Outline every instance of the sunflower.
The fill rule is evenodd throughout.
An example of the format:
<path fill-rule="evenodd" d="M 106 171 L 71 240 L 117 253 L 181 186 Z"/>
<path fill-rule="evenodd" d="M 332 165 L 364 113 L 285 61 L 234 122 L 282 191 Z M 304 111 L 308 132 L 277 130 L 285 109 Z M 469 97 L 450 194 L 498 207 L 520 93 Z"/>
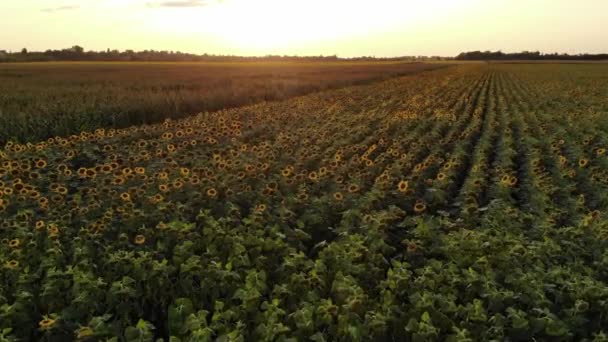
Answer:
<path fill-rule="evenodd" d="M 46 167 L 47 166 L 47 162 L 44 160 L 40 159 L 36 161 L 36 167 L 40 169 L 42 169 Z"/>
<path fill-rule="evenodd" d="M 97 173 L 98 172 L 94 169 L 87 169 L 86 173 L 86 177 L 93 179 L 96 177 Z"/>
<path fill-rule="evenodd" d="M 442 181 L 447 178 L 446 174 L 445 174 L 441 172 L 437 175 L 437 180 Z"/>
<path fill-rule="evenodd" d="M 157 194 L 152 197 L 151 197 L 150 201 L 153 203 L 159 203 L 163 201 L 164 199 L 163 195 Z"/>
<path fill-rule="evenodd" d="M 82 178 L 86 177 L 86 175 L 87 169 L 83 167 L 82 167 L 77 170 L 77 175 Z"/>
<path fill-rule="evenodd" d="M 10 240 L 8 244 L 10 246 L 8 247 L 14 248 L 18 248 L 20 244 L 20 240 L 18 239 L 14 239 Z"/>
<path fill-rule="evenodd" d="M 265 212 L 265 211 L 267 208 L 265 204 L 260 204 L 255 207 L 255 212 L 257 213 L 261 213 Z"/>
<path fill-rule="evenodd" d="M 275 182 L 269 182 L 266 187 L 268 187 L 266 188 L 272 191 L 276 191 L 278 188 L 278 184 Z"/>
<path fill-rule="evenodd" d="M 516 185 L 518 181 L 517 177 L 513 176 L 509 177 L 509 180 L 508 185 L 513 186 L 515 186 Z"/>
<path fill-rule="evenodd" d="M 401 180 L 398 184 L 398 191 L 401 192 L 406 192 L 408 189 L 409 185 L 408 181 L 404 180 Z"/>
<path fill-rule="evenodd" d="M 314 181 L 318 180 L 318 176 L 317 172 L 313 171 L 308 174 L 308 178 L 312 181 Z"/>
<path fill-rule="evenodd" d="M 15 260 L 11 260 L 6 262 L 5 261 L 4 267 L 10 269 L 14 269 L 18 267 L 19 266 L 19 262 Z"/>
<path fill-rule="evenodd" d="M 43 330 L 47 330 L 52 328 L 56 322 L 56 320 L 49 318 L 45 318 L 39 322 L 39 327 Z"/>
<path fill-rule="evenodd" d="M 116 176 L 111 180 L 111 184 L 116 185 L 121 185 L 127 182 L 125 177 L 121 175 L 122 176 Z"/>
<path fill-rule="evenodd" d="M 604 148 L 598 148 L 596 151 L 596 155 L 598 156 L 602 156 L 606 153 L 606 149 Z"/>
<path fill-rule="evenodd" d="M 120 194 L 120 198 L 125 202 L 130 202 L 131 200 L 131 195 L 129 193 L 125 192 L 124 192 Z"/>
<path fill-rule="evenodd" d="M 414 206 L 414 212 L 418 214 L 419 214 L 423 213 L 426 209 L 426 205 L 425 203 L 421 201 L 417 201 Z"/>
<path fill-rule="evenodd" d="M 145 174 L 145 168 L 143 167 L 136 167 L 134 170 L 136 174 L 141 175 Z"/>
<path fill-rule="evenodd" d="M 134 239 L 134 243 L 137 245 L 141 245 L 145 243 L 146 239 L 144 235 L 139 234 L 137 235 L 136 235 Z"/>
<path fill-rule="evenodd" d="M 281 173 L 283 177 L 289 177 L 292 173 L 291 169 L 287 168 L 286 168 L 282 170 Z"/>
<path fill-rule="evenodd" d="M 50 234 L 55 234 L 55 235 L 59 233 L 59 229 L 56 225 L 52 224 L 50 224 L 47 229 L 47 230 L 49 233 Z"/>
<path fill-rule="evenodd" d="M 359 187 L 357 184 L 350 184 L 348 188 L 348 190 L 350 193 L 354 193 L 358 192 L 360 188 Z"/>
<path fill-rule="evenodd" d="M 343 199 L 344 198 L 342 193 L 340 192 L 335 192 L 333 195 L 334 199 L 338 201 L 342 201 Z"/>
<path fill-rule="evenodd" d="M 581 158 L 578 163 L 579 167 L 584 168 L 589 164 L 589 160 L 585 158 Z"/>
<path fill-rule="evenodd" d="M 216 189 L 212 188 L 209 188 L 206 192 L 207 196 L 214 198 L 216 197 L 218 193 Z"/>
<path fill-rule="evenodd" d="M 45 227 L 45 222 L 43 220 L 39 220 L 37 221 L 36 221 L 35 225 L 35 229 L 39 231 L 44 229 Z"/>

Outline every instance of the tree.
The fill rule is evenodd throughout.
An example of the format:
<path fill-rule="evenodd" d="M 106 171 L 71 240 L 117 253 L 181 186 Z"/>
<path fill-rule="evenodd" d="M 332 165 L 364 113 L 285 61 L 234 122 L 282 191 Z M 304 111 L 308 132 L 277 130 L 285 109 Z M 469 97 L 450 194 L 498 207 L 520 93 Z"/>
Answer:
<path fill-rule="evenodd" d="M 24 55 L 28 53 L 28 52 L 27 48 L 23 48 L 21 51 L 21 54 L 25 54 Z"/>

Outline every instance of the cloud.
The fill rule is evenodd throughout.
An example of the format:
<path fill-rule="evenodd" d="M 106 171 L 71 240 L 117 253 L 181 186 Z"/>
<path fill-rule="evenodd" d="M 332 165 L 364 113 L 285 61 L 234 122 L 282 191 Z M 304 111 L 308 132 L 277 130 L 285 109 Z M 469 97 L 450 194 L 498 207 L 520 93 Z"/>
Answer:
<path fill-rule="evenodd" d="M 205 0 L 170 0 L 168 1 L 159 1 L 148 3 L 148 6 L 153 7 L 165 7 L 180 8 L 197 7 L 201 7 L 209 5 L 209 1 Z"/>
<path fill-rule="evenodd" d="M 50 8 L 46 8 L 41 10 L 43 12 L 51 13 L 61 11 L 74 10 L 80 8 L 80 6 L 76 5 L 68 5 L 64 6 Z"/>

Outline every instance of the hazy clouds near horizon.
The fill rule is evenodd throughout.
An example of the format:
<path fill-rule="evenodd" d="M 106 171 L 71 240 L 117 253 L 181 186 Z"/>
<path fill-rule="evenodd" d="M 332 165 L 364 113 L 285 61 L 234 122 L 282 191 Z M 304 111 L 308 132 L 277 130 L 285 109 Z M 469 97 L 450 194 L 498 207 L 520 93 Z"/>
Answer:
<path fill-rule="evenodd" d="M 591 53 L 608 52 L 608 19 L 608 1 L 600 0 L 569 1 L 565 0 L 503 0 L 499 1 L 477 0 L 448 1 L 384 0 L 367 1 L 347 0 L 162 0 L 158 1 L 144 0 L 3 0 L 0 4 L 0 49 L 18 50 L 24 47 L 33 50 L 59 49 L 78 44 L 88 50 L 119 49 L 136 49 L 177 50 L 196 53 L 251 55 L 278 54 L 361 56 L 365 55 L 386 56 L 409 55 L 451 55 L 470 50 L 501 50 L 505 51 L 538 50 L 546 52 Z"/>

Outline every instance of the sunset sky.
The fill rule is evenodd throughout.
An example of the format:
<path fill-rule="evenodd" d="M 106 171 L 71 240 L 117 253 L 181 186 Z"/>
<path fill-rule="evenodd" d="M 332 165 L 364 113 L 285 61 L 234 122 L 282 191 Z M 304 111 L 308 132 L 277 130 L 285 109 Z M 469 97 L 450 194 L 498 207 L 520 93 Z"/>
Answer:
<path fill-rule="evenodd" d="M 32 50 L 61 49 L 77 44 L 88 50 L 123 49 L 177 50 L 196 53 L 251 55 L 278 54 L 360 56 L 440 55 L 449 56 L 470 50 L 502 50 L 508 52 L 527 50 L 539 50 L 544 52 L 593 53 L 608 52 L 608 19 L 608 1 L 604 0 L 381 0 L 368 1 L 346 0 L 58 0 L 0 0 L 0 49 L 17 51 L 24 47 Z"/>

